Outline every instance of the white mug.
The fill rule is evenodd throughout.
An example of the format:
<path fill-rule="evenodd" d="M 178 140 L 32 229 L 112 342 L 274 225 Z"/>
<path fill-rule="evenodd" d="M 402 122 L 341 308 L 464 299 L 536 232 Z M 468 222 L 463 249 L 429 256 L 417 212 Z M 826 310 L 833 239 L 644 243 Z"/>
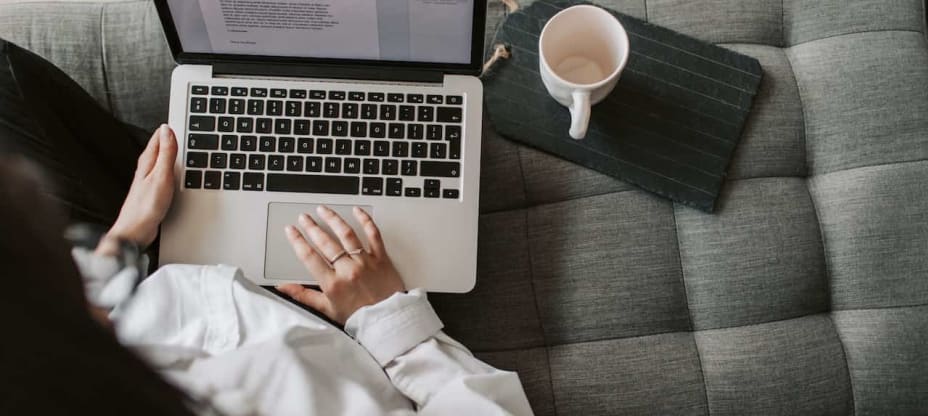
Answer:
<path fill-rule="evenodd" d="M 564 9 L 548 20 L 539 38 L 539 61 L 541 78 L 548 92 L 557 102 L 569 108 L 571 116 L 570 136 L 580 140 L 586 136 L 592 105 L 602 101 L 614 88 L 629 57 L 629 41 L 625 29 L 613 15 L 599 7 L 588 5 L 579 5 Z"/>

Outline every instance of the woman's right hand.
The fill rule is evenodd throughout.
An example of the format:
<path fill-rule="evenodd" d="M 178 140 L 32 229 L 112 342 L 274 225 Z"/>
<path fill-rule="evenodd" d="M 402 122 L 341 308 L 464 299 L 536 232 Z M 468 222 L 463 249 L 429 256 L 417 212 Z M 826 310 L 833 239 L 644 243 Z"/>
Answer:
<path fill-rule="evenodd" d="M 370 251 L 365 251 L 361 242 L 348 224 L 335 212 L 321 205 L 316 211 L 338 237 L 338 241 L 324 231 L 309 215 L 303 214 L 298 219 L 300 226 L 318 249 L 313 249 L 295 226 L 287 226 L 285 232 L 297 257 L 319 283 L 322 292 L 296 284 L 280 285 L 277 289 L 294 299 L 320 312 L 340 324 L 344 324 L 352 314 L 362 307 L 378 303 L 398 292 L 405 291 L 404 283 L 386 252 L 379 230 L 368 213 L 356 206 L 353 210 L 354 216 L 362 226 L 370 246 Z"/>

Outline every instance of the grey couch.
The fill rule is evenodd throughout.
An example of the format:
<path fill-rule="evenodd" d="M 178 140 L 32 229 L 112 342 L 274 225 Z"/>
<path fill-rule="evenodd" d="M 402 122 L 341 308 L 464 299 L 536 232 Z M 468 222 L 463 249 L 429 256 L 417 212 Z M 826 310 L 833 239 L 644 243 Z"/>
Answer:
<path fill-rule="evenodd" d="M 717 215 L 707 215 L 641 192 L 626 184 L 499 138 L 488 125 L 484 137 L 478 289 L 466 296 L 432 296 L 449 332 L 494 365 L 519 371 L 537 414 L 727 414 L 928 414 L 928 51 L 923 0 L 602 0 L 602 4 L 758 58 L 767 74 L 734 161 Z M 149 129 L 166 118 L 171 61 L 153 7 L 143 0 L 96 3 L 46 2 L 0 5 L 0 36 L 33 50 L 55 62 L 123 120 Z M 503 8 L 494 2 L 488 32 L 499 21 Z"/>

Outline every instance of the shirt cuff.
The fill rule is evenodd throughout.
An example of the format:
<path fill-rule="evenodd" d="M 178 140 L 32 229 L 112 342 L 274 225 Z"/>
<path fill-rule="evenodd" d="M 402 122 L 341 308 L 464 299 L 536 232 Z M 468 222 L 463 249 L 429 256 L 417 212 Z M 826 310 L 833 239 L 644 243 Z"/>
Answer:
<path fill-rule="evenodd" d="M 436 335 L 444 326 L 428 302 L 425 292 L 420 289 L 415 289 L 405 293 L 397 293 L 377 304 L 363 307 L 354 313 L 347 321 L 345 327 L 346 332 L 360 343 L 375 359 L 384 368 L 397 357 L 409 351 L 419 344 Z"/>

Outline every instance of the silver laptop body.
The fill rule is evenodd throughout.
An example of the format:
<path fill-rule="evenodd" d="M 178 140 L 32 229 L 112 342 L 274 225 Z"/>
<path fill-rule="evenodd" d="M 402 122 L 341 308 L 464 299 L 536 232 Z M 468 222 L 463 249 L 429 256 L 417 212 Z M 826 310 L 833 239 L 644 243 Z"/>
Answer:
<path fill-rule="evenodd" d="M 358 205 L 370 211 L 381 230 L 388 252 L 409 288 L 419 287 L 438 292 L 467 292 L 475 286 L 476 271 L 482 107 L 482 85 L 476 76 L 481 60 L 485 1 L 431 2 L 388 0 L 291 1 L 279 3 L 291 8 L 305 2 L 308 11 L 328 4 L 326 23 L 282 20 L 266 28 L 268 17 L 246 16 L 217 0 L 157 0 L 157 7 L 178 66 L 172 75 L 169 123 L 177 135 L 180 149 L 175 169 L 178 189 L 174 203 L 162 227 L 159 264 L 229 264 L 240 268 L 249 279 L 263 286 L 293 282 L 312 284 L 315 280 L 296 259 L 284 235 L 283 226 L 296 223 L 298 214 L 306 212 L 318 220 L 314 207 L 323 204 L 338 211 L 365 240 L 349 209 Z M 470 10 L 467 37 L 460 21 L 451 24 L 441 6 Z M 361 31 L 368 38 L 345 42 L 335 50 L 323 42 Z M 333 27 L 336 33 L 303 43 L 304 36 Z M 380 26 L 375 30 L 344 31 L 374 21 Z M 406 21 L 407 33 L 396 35 L 398 23 Z M 433 9 L 408 11 L 420 3 Z M 428 30 L 453 31 L 433 36 Z M 466 48 L 458 43 L 468 37 Z"/>

